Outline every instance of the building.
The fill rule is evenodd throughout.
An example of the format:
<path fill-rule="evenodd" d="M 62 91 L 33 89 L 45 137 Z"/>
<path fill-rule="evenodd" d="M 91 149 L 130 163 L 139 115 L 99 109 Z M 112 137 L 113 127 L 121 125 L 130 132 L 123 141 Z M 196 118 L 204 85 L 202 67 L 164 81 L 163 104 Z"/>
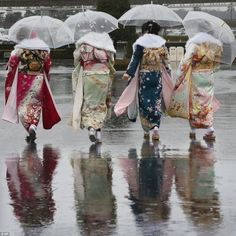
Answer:
<path fill-rule="evenodd" d="M 38 1 L 30 0 L 26 0 L 22 1 L 16 0 L 0 0 L 0 7 L 21 7 L 26 6 L 24 7 L 37 6 L 69 6 L 92 5 L 96 5 L 97 0 L 46 0 L 48 1 L 42 0 L 36 0 Z M 164 4 L 168 5 L 173 4 L 183 4 L 188 3 L 186 4 L 203 3 L 221 3 L 230 2 L 235 3 L 235 1 L 223 0 L 216 0 L 212 1 L 208 0 L 153 0 L 152 2 L 155 4 Z M 150 0 L 130 0 L 130 4 L 134 5 L 145 4 L 150 3 Z"/>

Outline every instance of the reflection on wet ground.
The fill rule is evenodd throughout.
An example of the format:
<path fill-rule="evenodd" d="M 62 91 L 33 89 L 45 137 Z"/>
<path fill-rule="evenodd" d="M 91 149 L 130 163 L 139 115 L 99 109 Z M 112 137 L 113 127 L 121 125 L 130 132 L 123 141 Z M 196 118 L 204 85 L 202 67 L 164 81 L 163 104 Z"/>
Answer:
<path fill-rule="evenodd" d="M 236 197 L 235 174 L 235 124 L 236 109 L 232 99 L 236 92 L 235 81 L 232 77 L 236 71 L 230 70 L 219 71 L 216 80 L 216 94 L 221 102 L 221 109 L 216 113 L 215 120 L 217 139 L 216 143 L 207 143 L 203 141 L 201 130 L 197 135 L 197 141 L 189 141 L 188 136 L 188 126 L 186 121 L 178 119 L 163 118 L 161 129 L 161 142 L 144 141 L 140 123 L 130 123 L 125 116 L 117 118 L 112 112 L 112 119 L 107 123 L 103 133 L 103 144 L 90 144 L 86 130 L 75 132 L 66 124 L 70 114 L 72 101 L 70 76 L 71 68 L 64 70 L 61 66 L 52 76 L 51 85 L 60 111 L 62 115 L 62 121 L 50 131 L 46 131 L 39 127 L 37 140 L 35 145 L 26 145 L 24 130 L 19 127 L 0 121 L 1 134 L 0 139 L 1 156 L 0 161 L 0 235 L 20 236 L 27 235 L 61 235 L 163 235 L 167 236 L 198 235 L 236 235 L 236 211 L 234 202 Z M 115 102 L 126 84 L 117 78 L 114 83 L 113 92 L 113 102 Z M 0 91 L 3 91 L 3 84 L 1 84 Z M 0 102 L 3 103 L 3 95 Z"/>
<path fill-rule="evenodd" d="M 105 157 L 103 158 L 100 153 L 100 144 L 94 144 L 90 146 L 89 153 L 73 153 L 71 161 L 71 164 L 73 168 L 74 178 L 75 203 L 76 217 L 78 225 L 82 234 L 89 235 L 113 235 L 113 231 L 115 227 L 116 223 L 116 201 L 114 196 L 112 192 L 112 174 L 111 159 Z"/>
<path fill-rule="evenodd" d="M 218 193 L 215 189 L 214 180 L 214 165 L 215 161 L 213 148 L 203 146 L 198 142 L 191 142 L 189 150 L 189 155 L 181 158 L 160 158 L 160 154 L 158 148 L 158 144 L 145 141 L 142 146 L 140 158 L 137 158 L 135 150 L 131 151 L 128 159 L 121 159 L 121 166 L 129 187 L 129 198 L 131 201 L 131 208 L 137 223 L 142 229 L 144 235 L 166 235 L 166 229 L 164 226 L 171 218 L 171 205 L 170 196 L 174 185 L 178 196 L 181 200 L 181 207 L 188 220 L 197 227 L 204 227 L 208 228 L 217 227 L 220 220 L 219 198 Z"/>
<path fill-rule="evenodd" d="M 56 168 L 59 157 L 58 151 L 48 146 L 44 146 L 42 159 L 39 157 L 37 151 L 36 144 L 28 144 L 23 151 L 21 155 L 15 155 L 6 160 L 6 179 L 12 206 L 15 217 L 17 218 L 22 226 L 23 232 L 27 235 L 31 235 L 37 228 L 36 232 L 38 233 L 46 226 L 52 224 L 54 220 L 55 203 L 53 199 L 52 180 L 54 172 Z"/>

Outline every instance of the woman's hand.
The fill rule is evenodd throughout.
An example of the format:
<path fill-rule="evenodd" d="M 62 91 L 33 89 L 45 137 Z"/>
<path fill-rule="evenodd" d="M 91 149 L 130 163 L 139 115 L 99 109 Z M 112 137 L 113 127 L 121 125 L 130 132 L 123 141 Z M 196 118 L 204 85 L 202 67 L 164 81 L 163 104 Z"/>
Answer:
<path fill-rule="evenodd" d="M 109 95 L 106 99 L 106 105 L 108 109 L 111 108 L 112 104 L 111 101 L 111 97 Z"/>
<path fill-rule="evenodd" d="M 126 80 L 126 81 L 130 79 L 130 75 L 126 73 L 124 73 L 122 77 L 122 80 Z"/>

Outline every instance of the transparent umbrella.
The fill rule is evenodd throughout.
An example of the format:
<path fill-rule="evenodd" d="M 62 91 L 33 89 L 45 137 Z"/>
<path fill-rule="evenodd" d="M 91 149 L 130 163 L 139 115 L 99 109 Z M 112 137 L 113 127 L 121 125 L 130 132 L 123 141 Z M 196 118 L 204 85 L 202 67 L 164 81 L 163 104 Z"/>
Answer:
<path fill-rule="evenodd" d="M 72 32 L 64 22 L 58 19 L 47 16 L 31 16 L 22 19 L 18 21 L 10 27 L 8 35 L 9 40 L 18 43 L 22 40 L 31 38 L 36 36 L 42 40 L 51 48 L 56 48 L 73 43 L 74 41 Z"/>
<path fill-rule="evenodd" d="M 186 34 L 191 38 L 195 35 L 200 32 L 205 32 L 212 35 L 223 43 L 223 49 L 222 62 L 227 64 L 231 64 L 235 58 L 236 56 L 236 44 L 235 37 L 230 27 L 223 20 L 208 13 L 200 11 L 189 11 L 183 20 L 183 24 L 185 29 Z"/>
<path fill-rule="evenodd" d="M 71 30 L 73 32 L 75 41 L 87 33 L 93 31 L 93 32 L 104 33 L 102 32 L 108 33 L 113 31 L 118 28 L 118 20 L 114 17 L 109 14 L 104 12 L 98 11 L 86 10 L 88 11 L 83 11 L 71 16 L 67 18 L 65 22 Z"/>
<path fill-rule="evenodd" d="M 118 20 L 118 22 L 125 26 L 140 26 L 144 24 L 146 22 L 151 20 L 157 23 L 162 27 L 171 27 L 178 26 L 182 25 L 182 19 L 171 9 L 165 6 L 160 5 L 156 4 L 143 4 L 145 5 L 140 5 L 132 8 L 122 15 Z"/>

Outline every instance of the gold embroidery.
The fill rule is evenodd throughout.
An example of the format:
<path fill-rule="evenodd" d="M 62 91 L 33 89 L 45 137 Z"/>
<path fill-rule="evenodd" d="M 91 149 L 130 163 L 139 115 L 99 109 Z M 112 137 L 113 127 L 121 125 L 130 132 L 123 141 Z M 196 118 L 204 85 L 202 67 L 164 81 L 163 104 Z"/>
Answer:
<path fill-rule="evenodd" d="M 163 59 L 164 61 L 167 57 L 167 49 L 163 47 L 159 47 L 161 48 L 145 48 L 143 52 L 143 56 L 141 64 L 141 69 L 151 71 L 157 71 L 161 69 L 161 64 Z"/>

